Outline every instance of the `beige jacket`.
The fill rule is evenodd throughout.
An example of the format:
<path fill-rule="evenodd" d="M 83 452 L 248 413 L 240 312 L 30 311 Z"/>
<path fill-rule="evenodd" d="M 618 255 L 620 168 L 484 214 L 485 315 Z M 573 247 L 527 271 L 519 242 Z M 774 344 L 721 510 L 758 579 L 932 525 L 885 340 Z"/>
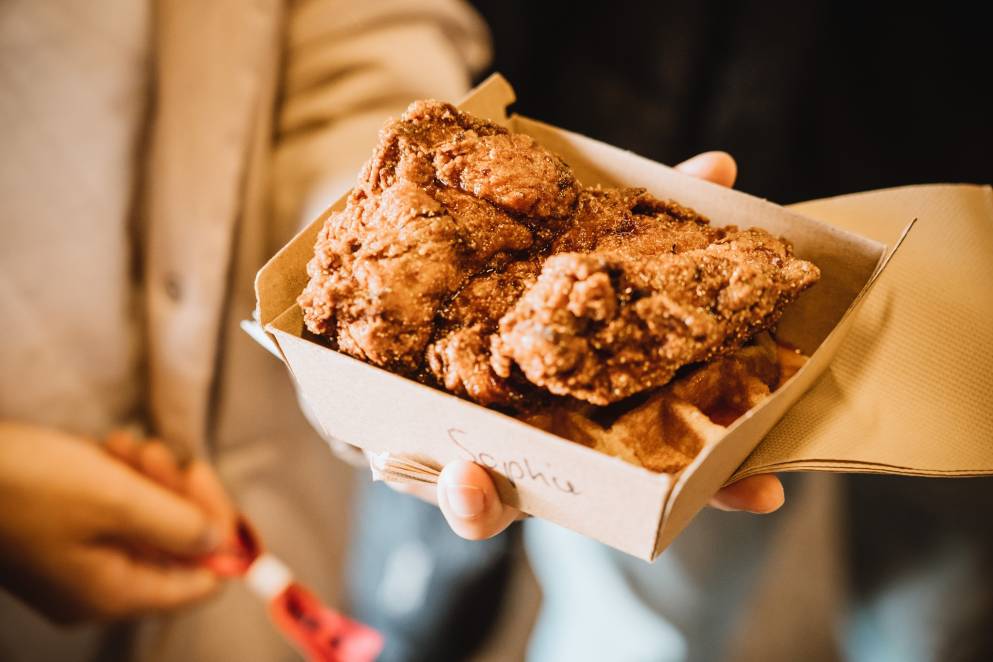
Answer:
<path fill-rule="evenodd" d="M 488 56 L 485 28 L 473 13 L 454 0 L 355 2 L 327 0 L 179 0 L 100 2 L 10 0 L 0 11 L 0 57 L 6 66 L 0 69 L 0 133 L 6 154 L 0 167 L 0 205 L 3 239 L 0 249 L 0 314 L 8 323 L 0 385 L 0 417 L 23 418 L 95 434 L 141 413 L 155 433 L 196 453 L 211 454 L 227 485 L 269 545 L 327 599 L 339 598 L 341 545 L 347 523 L 347 475 L 301 418 L 285 369 L 239 331 L 238 324 L 253 308 L 252 278 L 257 268 L 298 226 L 350 184 L 382 121 L 416 97 L 458 98 Z M 151 660 L 262 660 L 295 659 L 267 624 L 261 607 L 235 584 L 216 600 L 186 613 L 144 623 L 133 639 L 134 658 Z M 0 613 L 0 658 L 51 659 L 31 634 Z M 130 286 L 133 252 L 141 266 L 141 292 Z M 73 654 L 59 659 L 85 659 L 82 638 Z"/>

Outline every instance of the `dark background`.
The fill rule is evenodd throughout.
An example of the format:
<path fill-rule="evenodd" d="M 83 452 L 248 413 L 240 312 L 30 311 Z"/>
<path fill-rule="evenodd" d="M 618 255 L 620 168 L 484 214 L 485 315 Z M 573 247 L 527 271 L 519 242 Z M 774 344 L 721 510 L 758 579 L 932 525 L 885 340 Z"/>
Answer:
<path fill-rule="evenodd" d="M 903 4 L 888 10 L 865 3 L 829 2 L 643 2 L 584 3 L 478 0 L 474 4 L 491 26 L 495 47 L 494 68 L 510 80 L 518 94 L 516 111 L 671 164 L 708 149 L 726 149 L 738 159 L 740 189 L 783 203 L 904 184 L 960 181 L 982 183 L 993 182 L 990 76 L 991 56 L 989 23 L 951 3 Z"/>

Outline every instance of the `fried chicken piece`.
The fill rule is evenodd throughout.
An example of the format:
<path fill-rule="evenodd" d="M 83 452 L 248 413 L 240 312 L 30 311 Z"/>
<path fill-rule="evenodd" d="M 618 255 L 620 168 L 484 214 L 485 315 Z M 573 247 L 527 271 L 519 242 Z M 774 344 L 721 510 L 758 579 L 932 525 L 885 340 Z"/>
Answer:
<path fill-rule="evenodd" d="M 456 186 L 475 196 L 514 213 L 543 218 L 561 218 L 572 214 L 579 188 L 570 168 L 557 157 L 538 146 L 531 137 L 521 134 L 495 134 L 472 140 L 457 140 L 442 146 L 435 155 L 434 162 L 438 179 L 449 186 Z"/>
<path fill-rule="evenodd" d="M 455 219 L 435 200 L 423 190 L 408 182 L 400 181 L 374 197 L 357 190 L 345 212 L 331 216 L 319 235 L 314 257 L 308 265 L 309 282 L 299 299 L 309 331 L 334 338 L 339 350 L 376 364 L 411 371 L 419 365 L 420 354 L 430 338 L 436 309 L 463 280 L 465 258 L 458 249 L 459 228 Z"/>
<path fill-rule="evenodd" d="M 427 351 L 428 369 L 450 392 L 467 397 L 482 404 L 512 406 L 521 403 L 524 389 L 495 374 L 490 364 L 489 344 L 500 318 L 514 305 L 528 285 L 533 284 L 541 265 L 535 260 L 515 261 L 502 269 L 485 274 L 469 281 L 440 313 L 441 320 L 437 337 Z"/>
<path fill-rule="evenodd" d="M 671 201 L 657 199 L 641 188 L 602 189 L 596 187 L 585 189 L 580 195 L 575 214 L 567 228 L 555 240 L 551 246 L 550 254 L 570 252 L 587 253 L 595 251 L 619 250 L 632 257 L 651 257 L 665 253 L 683 252 L 692 248 L 702 248 L 723 236 L 723 230 L 711 226 L 708 220 L 692 210 Z"/>
<path fill-rule="evenodd" d="M 411 376 L 421 372 L 428 344 L 437 333 L 437 315 L 472 278 L 505 266 L 515 253 L 525 255 L 550 241 L 553 226 L 560 226 L 570 215 L 580 188 L 563 162 L 529 138 L 511 135 L 502 127 L 461 113 L 448 104 L 421 101 L 413 103 L 399 120 L 391 123 L 381 132 L 379 144 L 361 174 L 344 210 L 331 215 L 320 232 L 308 269 L 310 281 L 298 300 L 308 330 L 327 337 L 340 351 Z M 447 352 L 467 375 L 466 357 L 485 357 L 469 339 L 450 343 Z M 489 323 L 490 333 L 510 301 Z"/>
<path fill-rule="evenodd" d="M 423 101 L 412 104 L 399 120 L 387 124 L 344 209 L 328 217 L 307 268 L 310 281 L 298 300 L 309 331 L 327 337 L 338 350 L 487 404 L 521 409 L 530 400 L 555 394 L 603 405 L 667 382 L 679 367 L 732 350 L 753 334 L 774 324 L 788 302 L 817 279 L 817 267 L 793 257 L 788 244 L 761 231 L 711 227 L 708 220 L 678 204 L 653 198 L 642 189 L 581 188 L 567 164 L 531 139 L 438 102 Z"/>
<path fill-rule="evenodd" d="M 490 356 L 491 338 L 497 330 L 499 321 L 515 304 L 536 279 L 545 255 L 539 254 L 528 260 L 519 261 L 471 280 L 456 296 L 443 315 L 439 336 L 429 350 L 429 366 L 432 373 L 451 392 L 469 397 L 478 403 L 529 409 L 540 403 L 541 395 L 527 379 L 508 380 L 514 373 L 507 367 L 499 374 L 494 370 Z M 545 226 L 560 232 L 549 244 L 545 253 L 592 250 L 598 246 L 621 247 L 632 256 L 651 256 L 663 251 L 706 246 L 709 240 L 722 236 L 722 231 L 712 229 L 703 218 L 692 211 L 670 202 L 657 200 L 641 189 L 607 189 L 591 188 L 581 192 L 572 215 L 565 224 Z"/>
<path fill-rule="evenodd" d="M 536 283 L 502 320 L 492 346 L 494 371 L 504 377 L 515 363 L 529 380 L 555 394 L 567 395 L 598 405 L 610 404 L 644 390 L 667 383 L 680 367 L 732 351 L 758 332 L 769 328 L 779 319 L 785 306 L 820 277 L 813 264 L 793 257 L 789 244 L 760 229 L 739 230 L 727 227 L 716 241 L 712 230 L 700 225 L 700 242 L 685 237 L 671 242 L 674 252 L 633 257 L 614 241 L 597 244 L 593 253 L 561 253 L 548 258 Z M 679 250 L 699 242 L 703 247 Z"/>

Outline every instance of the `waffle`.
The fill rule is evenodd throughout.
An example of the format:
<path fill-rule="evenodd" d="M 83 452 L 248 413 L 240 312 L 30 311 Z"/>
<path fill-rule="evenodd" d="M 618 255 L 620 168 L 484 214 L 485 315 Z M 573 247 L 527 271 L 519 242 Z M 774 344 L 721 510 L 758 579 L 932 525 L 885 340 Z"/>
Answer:
<path fill-rule="evenodd" d="M 700 450 L 721 438 L 734 421 L 764 400 L 804 364 L 807 358 L 795 350 L 778 343 L 767 334 L 759 334 L 753 343 L 733 353 L 681 374 L 664 387 L 624 405 L 621 409 L 562 406 L 533 415 L 528 422 L 560 436 L 656 472 L 677 473 L 690 463 Z"/>

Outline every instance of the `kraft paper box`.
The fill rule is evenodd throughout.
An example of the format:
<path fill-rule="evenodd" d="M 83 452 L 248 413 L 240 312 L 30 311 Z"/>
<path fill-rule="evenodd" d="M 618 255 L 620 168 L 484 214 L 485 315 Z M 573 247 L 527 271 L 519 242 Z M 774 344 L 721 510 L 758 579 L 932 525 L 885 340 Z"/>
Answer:
<path fill-rule="evenodd" d="M 823 278 L 788 308 L 775 334 L 811 357 L 804 367 L 769 398 L 737 420 L 720 440 L 705 447 L 688 467 L 676 476 L 655 473 L 545 432 L 504 415 L 370 365 L 305 339 L 301 311 L 294 301 L 308 280 L 305 271 L 318 232 L 329 214 L 345 207 L 345 195 L 290 242 L 258 274 L 256 286 L 258 300 L 257 319 L 267 333 L 259 342 L 273 341 L 325 435 L 358 446 L 387 461 L 380 467 L 388 477 L 431 482 L 442 465 L 462 457 L 489 467 L 504 501 L 535 516 L 545 518 L 645 560 L 652 560 L 671 542 L 716 491 L 730 479 L 769 469 L 872 470 L 895 466 L 898 473 L 937 473 L 910 452 L 902 463 L 887 461 L 902 449 L 887 448 L 879 458 L 828 440 L 817 447 L 820 457 L 806 453 L 805 439 L 816 437 L 817 423 L 789 433 L 767 448 L 758 444 L 827 369 L 853 324 L 857 309 L 880 277 L 903 230 L 917 215 L 912 208 L 878 241 L 741 193 L 688 177 L 665 166 L 608 145 L 506 111 L 515 96 L 507 81 L 495 74 L 458 104 L 462 109 L 531 136 L 564 159 L 584 185 L 642 186 L 658 197 L 672 199 L 711 218 L 716 225 L 758 226 L 791 240 L 797 255 L 816 263 Z M 963 464 L 951 459 L 953 475 L 986 473 L 993 469 L 993 456 L 987 449 Z M 858 441 L 872 448 L 871 430 L 862 430 Z M 993 430 L 993 423 L 988 416 L 978 421 L 979 429 Z"/>

